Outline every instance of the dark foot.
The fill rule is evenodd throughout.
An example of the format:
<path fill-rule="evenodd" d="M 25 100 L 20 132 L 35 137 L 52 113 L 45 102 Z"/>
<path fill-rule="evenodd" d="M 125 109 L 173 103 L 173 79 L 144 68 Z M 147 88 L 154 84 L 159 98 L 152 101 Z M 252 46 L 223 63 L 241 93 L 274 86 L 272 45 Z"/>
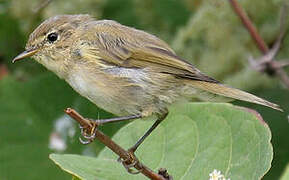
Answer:
<path fill-rule="evenodd" d="M 83 144 L 89 144 L 94 141 L 95 137 L 95 133 L 97 129 L 97 128 L 99 125 L 98 123 L 92 120 L 89 120 L 91 125 L 92 126 L 86 127 L 84 127 L 80 126 L 81 132 L 81 137 L 79 137 L 79 141 Z"/>
<path fill-rule="evenodd" d="M 96 120 L 82 118 L 82 120 L 86 121 L 85 126 L 80 126 L 82 138 L 81 136 L 79 139 L 82 144 L 88 144 L 92 142 L 95 138 L 95 133 L 98 126 L 108 123 L 123 121 L 128 120 L 141 118 L 141 115 L 133 115 L 129 116 L 126 116 L 113 118 Z M 66 110 L 67 113 L 71 113 L 71 109 L 67 109 L 69 110 Z M 73 111 L 74 113 L 76 112 L 74 111 Z M 74 115 L 75 117 L 75 114 Z"/>
<path fill-rule="evenodd" d="M 139 170 L 135 170 L 134 166 L 138 163 L 139 163 L 138 159 L 135 157 L 137 156 L 135 156 L 133 151 L 128 150 L 128 152 L 131 158 L 126 160 L 124 160 L 120 158 L 119 157 L 117 161 L 122 163 L 122 164 L 125 168 L 127 171 L 128 172 L 131 174 L 139 174 L 140 172 Z"/>
<path fill-rule="evenodd" d="M 165 168 L 161 168 L 158 170 L 158 174 L 165 178 L 167 180 L 173 180 L 173 177 L 169 175 L 166 169 Z"/>

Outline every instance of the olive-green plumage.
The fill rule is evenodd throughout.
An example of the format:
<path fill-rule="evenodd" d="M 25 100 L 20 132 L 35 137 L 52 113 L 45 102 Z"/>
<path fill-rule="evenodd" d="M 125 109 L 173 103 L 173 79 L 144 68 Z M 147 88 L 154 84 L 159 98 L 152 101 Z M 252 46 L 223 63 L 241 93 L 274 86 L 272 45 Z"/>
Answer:
<path fill-rule="evenodd" d="M 173 103 L 180 101 L 190 101 L 194 96 L 204 100 L 214 100 L 221 96 L 252 102 L 280 110 L 279 106 L 240 90 L 228 87 L 202 73 L 191 64 L 176 55 L 174 51 L 164 42 L 151 34 L 122 25 L 114 21 L 108 20 L 97 21 L 87 15 L 61 15 L 49 19 L 42 23 L 31 35 L 27 44 L 25 53 L 15 58 L 17 60 L 27 56 L 33 56 L 39 62 L 62 78 L 66 80 L 78 93 L 87 98 L 98 106 L 117 115 L 125 115 L 140 114 L 143 116 L 149 116 L 153 114 L 161 114 L 166 111 L 168 106 Z"/>

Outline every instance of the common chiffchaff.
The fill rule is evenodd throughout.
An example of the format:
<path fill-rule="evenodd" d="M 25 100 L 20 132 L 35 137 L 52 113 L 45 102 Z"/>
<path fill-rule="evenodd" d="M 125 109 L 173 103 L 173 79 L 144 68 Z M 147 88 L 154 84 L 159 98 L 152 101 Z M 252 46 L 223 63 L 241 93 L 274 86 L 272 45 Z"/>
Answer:
<path fill-rule="evenodd" d="M 161 116 L 167 113 L 167 109 L 170 104 L 180 101 L 190 101 L 194 96 L 206 101 L 210 101 L 222 96 L 259 104 L 280 110 L 279 106 L 260 98 L 246 92 L 223 85 L 218 81 L 204 74 L 188 62 L 177 56 L 173 50 L 163 41 L 152 35 L 143 31 L 128 27 L 111 20 L 101 20 L 97 21 L 88 15 L 60 15 L 48 19 L 38 26 L 30 36 L 24 52 L 13 59 L 16 61 L 31 56 L 37 61 L 66 81 L 77 92 L 91 101 L 98 106 L 118 116 L 128 116 L 145 117 L 153 115 Z"/>

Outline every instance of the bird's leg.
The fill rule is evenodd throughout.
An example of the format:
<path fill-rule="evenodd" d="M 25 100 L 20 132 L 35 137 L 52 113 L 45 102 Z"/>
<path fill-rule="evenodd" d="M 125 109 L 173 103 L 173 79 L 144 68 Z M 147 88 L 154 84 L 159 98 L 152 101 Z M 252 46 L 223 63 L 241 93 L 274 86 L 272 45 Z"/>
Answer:
<path fill-rule="evenodd" d="M 141 144 L 152 132 L 167 116 L 168 114 L 168 112 L 165 112 L 165 113 L 158 117 L 158 118 L 154 123 L 146 132 L 130 149 L 129 147 L 129 152 L 130 152 L 134 153 Z"/>
<path fill-rule="evenodd" d="M 118 122 L 123 121 L 135 119 L 141 118 L 143 116 L 139 115 L 130 115 L 132 116 L 127 116 L 112 118 L 98 120 L 86 119 L 90 122 L 91 126 L 92 127 L 88 127 L 90 128 L 80 126 L 81 132 L 81 134 L 84 139 L 84 140 L 80 137 L 79 139 L 82 144 L 88 144 L 92 142 L 95 138 L 95 132 L 98 126 L 101 125 L 108 123 Z"/>
<path fill-rule="evenodd" d="M 119 158 L 118 161 L 121 162 L 128 172 L 132 174 L 138 174 L 139 172 L 132 169 L 135 165 L 135 164 L 139 162 L 134 153 L 137 149 L 143 142 L 153 131 L 166 117 L 168 114 L 167 110 L 166 112 L 161 115 L 139 140 L 132 147 L 128 149 L 128 152 L 131 157 L 129 161 L 129 163 L 127 160 Z M 95 132 L 98 126 L 101 125 L 108 123 L 123 121 L 128 120 L 137 119 L 143 117 L 140 115 L 131 115 L 133 116 L 128 116 L 113 118 L 97 120 L 92 120 L 88 119 L 92 125 L 92 127 L 88 128 L 80 127 L 81 129 L 81 133 L 85 140 L 80 139 L 81 143 L 84 144 L 88 144 L 92 142 L 94 140 L 95 136 Z"/>
<path fill-rule="evenodd" d="M 168 114 L 167 110 L 165 113 L 158 117 L 158 118 L 154 123 L 146 132 L 132 147 L 128 149 L 128 152 L 132 158 L 136 160 L 133 162 L 138 162 L 134 154 L 134 153 L 137 149 L 143 142 L 153 131 L 167 116 Z M 135 163 L 127 163 L 123 160 L 120 158 L 117 160 L 122 163 L 128 172 L 132 174 L 137 174 L 140 172 L 138 171 L 134 171 L 130 168 L 134 167 Z"/>

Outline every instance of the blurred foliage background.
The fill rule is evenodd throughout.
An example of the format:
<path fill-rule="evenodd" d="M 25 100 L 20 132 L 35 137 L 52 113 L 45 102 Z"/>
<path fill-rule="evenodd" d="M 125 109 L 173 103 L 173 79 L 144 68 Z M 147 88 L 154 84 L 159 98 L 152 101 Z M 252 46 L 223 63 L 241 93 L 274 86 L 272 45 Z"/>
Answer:
<path fill-rule="evenodd" d="M 270 109 L 241 102 L 234 103 L 256 109 L 270 126 L 272 133 L 272 142 L 275 154 L 271 169 L 264 179 L 278 179 L 289 161 L 288 131 L 289 92 L 278 79 L 252 70 L 247 61 L 249 56 L 257 57 L 261 55 L 248 33 L 232 9 L 227 0 L 107 0 L 0 0 L 0 179 L 8 180 L 13 179 L 71 179 L 70 175 L 65 174 L 48 159 L 49 153 L 53 152 L 74 153 L 95 156 L 103 146 L 97 143 L 86 146 L 81 145 L 78 141 L 79 131 L 76 125 L 64 115 L 63 110 L 67 107 L 74 107 L 83 115 L 93 118 L 102 118 L 111 117 L 112 115 L 99 109 L 85 99 L 76 94 L 68 85 L 34 61 L 27 59 L 13 65 L 11 59 L 23 50 L 28 36 L 39 23 L 49 17 L 60 14 L 91 14 L 97 19 L 113 19 L 123 24 L 141 29 L 156 35 L 170 44 L 177 54 L 191 62 L 202 71 L 229 85 L 251 92 L 281 105 L 286 113 L 280 113 Z M 241 0 L 240 3 L 244 8 L 269 46 L 273 44 L 279 34 L 280 18 L 280 9 L 286 0 L 273 0 L 261 1 Z M 286 36 L 277 59 L 289 59 L 289 36 Z M 102 130 L 112 136 L 125 123 L 117 123 L 107 126 Z"/>

